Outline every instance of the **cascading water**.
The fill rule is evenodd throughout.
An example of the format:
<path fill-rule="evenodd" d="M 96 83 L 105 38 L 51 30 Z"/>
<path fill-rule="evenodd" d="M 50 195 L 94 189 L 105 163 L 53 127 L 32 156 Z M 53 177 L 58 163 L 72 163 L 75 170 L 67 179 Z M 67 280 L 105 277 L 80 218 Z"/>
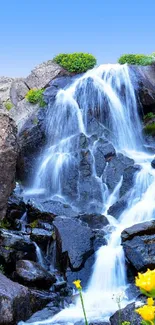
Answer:
<path fill-rule="evenodd" d="M 90 71 L 76 81 L 68 88 L 59 92 L 52 112 L 49 110 L 48 141 L 48 148 L 46 151 L 37 173 L 34 184 L 34 191 L 41 189 L 49 196 L 59 196 L 69 200 L 69 196 L 65 195 L 63 185 L 64 177 L 68 178 L 68 174 L 77 163 L 76 151 L 78 151 L 79 145 L 76 136 L 82 133 L 90 139 L 93 133 L 90 121 L 94 117 L 99 121 L 98 127 L 102 126 L 104 131 L 100 137 L 104 139 L 108 139 L 114 146 L 117 152 L 121 152 L 134 159 L 136 164 L 141 167 L 135 177 L 134 185 L 128 194 L 128 204 L 126 210 L 122 213 L 117 221 L 111 216 L 107 215 L 108 207 L 117 201 L 122 181 L 122 177 L 113 192 L 110 194 L 105 184 L 101 183 L 101 178 L 97 174 L 94 159 L 91 160 L 92 168 L 92 174 L 98 183 L 102 192 L 102 212 L 109 220 L 111 227 L 111 231 L 107 233 L 107 245 L 100 248 L 97 252 L 92 275 L 87 289 L 84 295 L 85 304 L 87 316 L 89 320 L 98 320 L 105 319 L 119 308 L 113 296 L 118 294 L 123 290 L 124 292 L 127 285 L 124 253 L 121 244 L 120 236 L 123 229 L 140 222 L 153 219 L 155 212 L 155 170 L 152 169 L 151 164 L 152 156 L 144 150 L 144 143 L 141 133 L 141 127 L 137 109 L 136 99 L 134 91 L 129 75 L 129 71 L 127 66 L 112 65 L 106 65 Z M 34 325 L 58 323 L 74 323 L 79 320 L 83 319 L 82 311 L 79 299 L 78 298 L 76 305 L 73 305 L 48 320 L 32 323 Z M 97 139 L 93 144 L 89 144 L 90 153 L 93 157 Z M 75 197 L 77 206 L 80 199 Z M 126 304 L 128 300 L 124 298 L 123 304 Z M 80 196 L 80 187 L 77 192 Z M 51 179 L 48 179 L 50 174 Z"/>

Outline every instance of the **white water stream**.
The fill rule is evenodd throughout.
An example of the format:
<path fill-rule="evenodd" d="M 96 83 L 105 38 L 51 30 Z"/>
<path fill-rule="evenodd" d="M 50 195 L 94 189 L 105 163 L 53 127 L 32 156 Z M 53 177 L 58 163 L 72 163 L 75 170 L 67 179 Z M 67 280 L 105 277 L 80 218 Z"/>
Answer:
<path fill-rule="evenodd" d="M 141 128 L 134 91 L 129 75 L 128 67 L 116 65 L 111 66 L 107 65 L 93 70 L 89 72 L 66 90 L 61 90 L 58 95 L 55 109 L 60 109 L 59 115 L 55 110 L 49 124 L 49 128 L 58 123 L 58 115 L 59 117 L 59 124 L 56 129 L 56 133 L 51 134 L 53 145 L 48 149 L 38 172 L 36 179 L 34 188 L 38 189 L 42 189 L 53 194 L 62 195 L 61 173 L 64 173 L 64 166 L 67 169 L 73 157 L 73 150 L 71 138 L 75 133 L 83 133 L 88 134 L 87 125 L 87 119 L 90 103 L 87 101 L 90 100 L 86 91 L 88 85 L 84 78 L 91 77 L 97 91 L 98 101 L 100 101 L 100 112 L 99 116 L 100 122 L 111 131 L 108 138 L 113 144 L 117 152 L 121 152 L 134 159 L 137 164 L 141 166 L 141 170 L 136 174 L 134 185 L 129 195 L 127 208 L 120 216 L 117 222 L 112 216 L 107 215 L 108 207 L 118 200 L 122 177 L 111 195 L 107 193 L 103 197 L 105 200 L 103 214 L 107 216 L 112 227 L 112 231 L 107 234 L 107 246 L 103 246 L 96 252 L 96 260 L 88 287 L 84 294 L 84 299 L 88 320 L 97 320 L 106 319 L 118 309 L 115 297 L 122 291 L 124 292 L 127 286 L 125 260 L 120 237 L 122 230 L 137 223 L 153 219 L 155 215 L 155 171 L 151 166 L 152 155 L 144 151 L 144 144 L 141 133 Z M 52 318 L 47 320 L 33 323 L 30 325 L 36 325 L 58 323 L 73 324 L 77 321 L 83 319 L 83 315 L 79 298 L 75 304 L 63 310 Z M 79 103 L 75 99 L 76 91 L 80 84 L 82 91 L 80 99 L 82 103 L 79 110 Z M 49 172 L 49 166 L 55 186 L 51 188 L 51 184 L 47 183 L 47 169 Z M 108 120 L 105 120 L 104 107 L 104 102 L 108 103 Z M 90 90 L 91 104 L 91 109 L 95 111 L 95 101 Z M 123 299 L 122 305 L 128 304 L 128 297 Z M 66 116 L 68 113 L 68 121 Z"/>

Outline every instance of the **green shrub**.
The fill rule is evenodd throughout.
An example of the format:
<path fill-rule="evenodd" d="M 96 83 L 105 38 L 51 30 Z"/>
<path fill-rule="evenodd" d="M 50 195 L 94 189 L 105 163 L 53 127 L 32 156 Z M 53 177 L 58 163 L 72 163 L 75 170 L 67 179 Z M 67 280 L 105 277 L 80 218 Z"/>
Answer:
<path fill-rule="evenodd" d="M 4 266 L 0 264 L 0 272 L 3 274 L 5 274 Z"/>
<path fill-rule="evenodd" d="M 81 73 L 93 68 L 96 64 L 96 59 L 93 55 L 86 53 L 79 52 L 79 53 L 64 54 L 60 54 L 55 57 L 54 57 L 53 61 L 62 66 L 62 67 L 70 72 L 75 73 Z"/>
<path fill-rule="evenodd" d="M 128 63 L 126 64 L 137 65 L 143 65 L 141 66 L 149 65 L 153 64 L 155 61 L 152 56 L 149 56 L 141 54 L 124 54 L 126 55 L 122 55 L 118 60 L 118 63 L 123 64 Z"/>
<path fill-rule="evenodd" d="M 6 101 L 4 104 L 5 108 L 9 111 L 13 106 L 14 105 L 10 102 L 12 101 Z"/>
<path fill-rule="evenodd" d="M 44 107 L 46 104 L 44 100 L 43 95 L 44 89 L 30 89 L 26 95 L 25 97 L 27 100 L 29 102 L 33 104 L 39 104 L 40 107 Z"/>
<path fill-rule="evenodd" d="M 152 124 L 149 124 L 144 127 L 144 131 L 145 133 L 150 135 L 155 136 L 155 123 L 150 123 Z"/>
<path fill-rule="evenodd" d="M 144 120 L 149 120 L 153 118 L 155 118 L 155 114 L 152 112 L 147 113 L 144 117 Z"/>

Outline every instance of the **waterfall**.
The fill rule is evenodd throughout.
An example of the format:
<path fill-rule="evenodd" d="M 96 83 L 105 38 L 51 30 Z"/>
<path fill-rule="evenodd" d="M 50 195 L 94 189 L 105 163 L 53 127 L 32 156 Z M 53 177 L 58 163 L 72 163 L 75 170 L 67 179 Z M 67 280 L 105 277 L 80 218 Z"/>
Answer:
<path fill-rule="evenodd" d="M 136 99 L 130 76 L 129 70 L 127 65 L 122 66 L 118 65 L 103 65 L 86 73 L 67 88 L 59 91 L 53 108 L 48 111 L 48 123 L 47 127 L 48 143 L 47 147 L 41 160 L 35 178 L 33 186 L 34 191 L 43 190 L 46 195 L 50 197 L 57 196 L 69 201 L 69 195 L 65 194 L 63 186 L 64 178 L 67 178 L 72 169 L 77 165 L 77 157 L 76 153 L 79 148 L 79 143 L 76 138 L 82 133 L 86 138 L 90 139 L 94 131 L 90 127 L 90 119 L 96 118 L 98 122 L 98 129 L 101 125 L 104 131 L 101 137 L 111 142 L 115 148 L 116 152 L 121 152 L 134 159 L 135 164 L 139 164 L 141 168 L 136 174 L 133 187 L 128 194 L 128 205 L 117 221 L 113 217 L 108 215 L 108 208 L 117 201 L 122 181 L 122 177 L 112 193 L 108 192 L 106 185 L 101 182 L 101 178 L 97 175 L 93 156 L 95 143 L 89 145 L 91 155 L 92 175 L 97 182 L 102 192 L 102 213 L 106 215 L 112 227 L 111 232 L 107 233 L 107 245 L 100 247 L 96 254 L 96 260 L 93 269 L 92 275 L 87 288 L 84 294 L 84 299 L 88 320 L 105 320 L 118 309 L 117 303 L 115 297 L 126 290 L 127 284 L 124 253 L 121 244 L 121 233 L 124 229 L 137 223 L 147 221 L 154 218 L 155 208 L 155 170 L 153 170 L 150 163 L 153 157 L 144 150 L 144 143 L 141 132 L 142 128 L 138 114 Z M 44 321 L 29 323 L 33 325 L 60 323 L 68 323 L 73 324 L 77 321 L 83 319 L 83 315 L 79 298 L 75 304 L 63 310 L 52 318 Z M 128 298 L 124 296 L 123 303 L 124 307 L 128 302 Z M 77 182 L 77 188 L 79 185 L 79 178 Z M 75 201 L 79 202 L 75 196 Z M 79 187 L 77 192 L 80 192 Z"/>

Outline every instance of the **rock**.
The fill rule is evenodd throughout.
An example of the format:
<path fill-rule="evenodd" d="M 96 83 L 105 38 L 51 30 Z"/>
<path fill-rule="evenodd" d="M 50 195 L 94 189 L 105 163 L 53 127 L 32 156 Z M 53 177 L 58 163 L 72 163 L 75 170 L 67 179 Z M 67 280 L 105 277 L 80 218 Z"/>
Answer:
<path fill-rule="evenodd" d="M 123 173 L 123 180 L 120 190 L 120 197 L 122 197 L 128 192 L 130 191 L 128 190 L 131 190 L 134 184 L 135 179 L 136 175 L 136 172 L 137 174 L 140 170 L 142 168 L 138 165 L 133 165 L 135 166 L 130 166 L 125 169 Z"/>
<path fill-rule="evenodd" d="M 29 318 L 26 322 L 26 324 L 31 324 L 37 322 L 38 322 L 49 319 L 50 318 L 51 318 L 61 310 L 59 306 L 58 308 L 58 302 L 52 302 L 50 303 L 43 309 L 37 312 L 30 317 L 32 318 Z M 17 324 L 19 325 L 24 325 L 22 321 Z"/>
<path fill-rule="evenodd" d="M 50 86 L 46 88 L 45 92 L 44 93 L 44 99 L 46 103 L 50 103 L 51 104 L 55 98 L 57 94 L 60 89 L 63 89 L 74 81 L 76 77 L 68 76 L 61 76 L 63 77 L 59 77 L 49 82 Z"/>
<path fill-rule="evenodd" d="M 121 179 L 121 175 L 122 176 L 124 171 L 128 166 L 132 166 L 134 163 L 135 162 L 131 159 L 127 157 L 122 154 L 117 154 L 117 156 L 111 157 L 111 158 L 108 163 L 107 167 L 104 174 L 103 175 L 103 182 L 107 182 L 106 183 L 110 191 L 113 191 Z M 124 179 L 124 183 L 126 184 L 126 182 Z M 121 197 L 123 195 L 122 193 Z M 125 188 L 124 190 L 125 193 Z M 125 185 L 123 186 L 125 187 Z"/>
<path fill-rule="evenodd" d="M 30 294 L 28 288 L 25 287 L 19 284 L 12 281 L 2 274 L 0 272 L 0 324 L 4 324 L 8 325 L 17 324 L 18 321 L 22 319 L 25 320 L 31 315 Z"/>
<path fill-rule="evenodd" d="M 38 228 L 33 228 L 30 235 L 31 240 L 35 242 L 44 250 L 46 250 L 47 246 L 49 242 L 53 241 L 54 233 L 54 231 Z"/>
<path fill-rule="evenodd" d="M 73 217 L 77 216 L 77 211 L 68 204 L 63 203 L 58 201 L 50 200 L 48 201 L 43 201 L 41 202 L 42 210 L 43 212 L 48 214 L 49 215 L 59 216 L 64 215 L 68 217 Z"/>
<path fill-rule="evenodd" d="M 90 228 L 94 230 L 97 229 L 104 229 L 102 228 L 106 226 L 110 223 L 109 222 L 105 216 L 103 215 L 96 214 L 92 214 L 88 215 L 86 214 L 81 216 L 80 215 L 80 220 L 87 223 Z"/>
<path fill-rule="evenodd" d="M 32 313 L 34 313 L 39 310 L 43 309 L 46 305 L 52 302 L 56 304 L 59 304 L 60 300 L 59 295 L 58 293 L 52 292 L 48 290 L 47 291 L 43 290 L 39 290 L 32 288 L 30 288 L 29 291 L 30 291 L 30 295 L 31 307 Z"/>
<path fill-rule="evenodd" d="M 10 100 L 10 91 L 11 85 L 14 79 L 12 78 L 6 77 L 2 76 L 4 77 L 0 77 L 0 98 L 2 102 L 3 103 L 4 103 Z"/>
<path fill-rule="evenodd" d="M 145 114 L 145 115 L 151 111 L 155 113 L 155 65 L 151 65 L 149 66 L 130 66 L 130 69 L 134 74 L 136 78 L 136 82 L 134 85 L 135 89 L 136 89 L 141 103 L 143 108 L 143 114 Z M 137 85 L 137 83 L 138 84 L 138 88 Z"/>
<path fill-rule="evenodd" d="M 108 210 L 108 214 L 116 218 L 117 220 L 123 212 L 127 207 L 127 202 L 128 196 L 124 195 L 126 196 L 123 197 L 111 206 Z"/>
<path fill-rule="evenodd" d="M 19 152 L 17 162 L 17 178 L 22 182 L 28 185 L 31 181 L 32 183 L 32 177 L 34 177 L 34 173 L 36 169 L 36 165 L 38 160 L 39 155 L 43 152 L 45 144 L 46 139 L 45 134 L 45 111 L 42 107 L 40 110 L 36 112 L 36 115 L 31 112 L 31 116 L 25 123 L 20 130 L 18 134 Z M 38 106 L 35 108 L 38 109 Z M 29 106 L 32 107 L 32 105 Z"/>
<path fill-rule="evenodd" d="M 15 174 L 16 170 L 17 150 L 17 141 L 16 134 L 17 132 L 15 124 L 13 120 L 6 114 L 4 114 L 0 112 L 0 170 L 4 172 L 0 172 L 0 219 L 4 218 L 6 214 L 7 202 L 9 196 L 13 190 L 15 186 Z"/>
<path fill-rule="evenodd" d="M 92 244 L 93 234 L 90 228 L 89 228 L 84 224 L 78 220 L 69 218 L 64 216 L 56 217 L 53 223 L 55 227 L 56 231 L 57 250 L 59 258 L 58 259 L 61 267 L 64 271 L 69 265 L 71 269 L 80 269 L 86 260 L 93 252 L 93 246 Z"/>
<path fill-rule="evenodd" d="M 50 288 L 52 284 L 56 282 L 56 280 L 55 275 L 48 272 L 40 265 L 38 263 L 27 260 L 19 260 L 18 262 L 17 260 L 16 267 L 15 277 L 20 283 L 33 287 L 41 288 L 43 289 Z"/>
<path fill-rule="evenodd" d="M 24 125 L 30 117 L 29 124 L 31 120 L 32 122 L 32 126 L 37 124 L 37 115 L 39 108 L 40 110 L 39 104 L 33 104 L 29 102 L 25 99 L 24 99 L 20 101 L 19 101 L 16 106 L 12 107 L 9 112 L 9 115 L 13 118 L 16 123 L 19 132 L 21 131 Z M 28 123 L 27 122 L 26 127 L 28 127 Z"/>
<path fill-rule="evenodd" d="M 155 159 L 153 159 L 153 161 L 151 163 L 152 168 L 155 168 Z"/>
<path fill-rule="evenodd" d="M 2 262 L 2 264 L 8 265 L 7 272 L 11 273 L 15 268 L 16 261 L 22 259 L 27 259 L 36 261 L 37 259 L 36 254 L 36 250 L 34 244 L 30 241 L 29 236 L 23 235 L 18 232 L 9 230 L 9 231 L 2 229 L 0 229 L 0 259 Z"/>
<path fill-rule="evenodd" d="M 124 230 L 122 234 L 122 242 L 124 250 L 126 257 L 133 267 L 138 271 L 144 271 L 148 268 L 153 269 L 155 268 L 155 258 L 154 254 L 155 246 L 155 221 L 151 221 L 149 222 L 141 223 L 131 227 Z"/>
<path fill-rule="evenodd" d="M 29 88 L 26 84 L 23 78 L 18 78 L 20 79 L 16 79 L 11 83 L 10 92 L 10 98 L 12 103 L 13 103 L 16 107 L 18 103 L 25 98 L 25 96 L 29 90 Z"/>
<path fill-rule="evenodd" d="M 121 325 L 123 321 L 124 322 L 129 322 L 133 325 L 141 325 L 141 321 L 142 321 L 141 317 L 135 311 L 135 303 L 132 303 L 128 305 L 119 312 L 118 310 L 114 315 L 110 317 L 110 324 L 113 325 L 119 324 L 119 319 L 121 315 Z"/>
<path fill-rule="evenodd" d="M 11 223 L 15 221 L 15 219 L 20 219 L 22 216 L 26 211 L 26 205 L 23 201 L 21 197 L 19 197 L 14 193 L 9 197 L 8 201 L 7 212 L 7 221 L 8 219 Z"/>
<path fill-rule="evenodd" d="M 68 72 L 60 66 L 51 60 L 49 60 L 39 65 L 32 70 L 30 75 L 25 79 L 26 85 L 28 85 L 29 89 L 35 88 L 42 89 L 40 88 L 45 88 L 49 85 L 51 80 L 55 79 L 56 77 L 63 76 L 67 76 L 71 74 Z"/>

